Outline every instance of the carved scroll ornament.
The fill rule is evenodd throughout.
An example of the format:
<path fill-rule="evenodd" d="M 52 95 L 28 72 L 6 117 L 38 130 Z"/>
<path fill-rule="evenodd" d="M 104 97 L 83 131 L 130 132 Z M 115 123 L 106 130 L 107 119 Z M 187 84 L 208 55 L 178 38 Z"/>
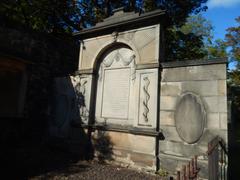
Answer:
<path fill-rule="evenodd" d="M 104 68 L 108 68 L 111 67 L 114 62 L 120 62 L 118 61 L 122 62 L 123 66 L 125 67 L 130 66 L 131 70 L 131 79 L 134 80 L 135 80 L 136 76 L 136 71 L 135 58 L 136 56 L 134 54 L 132 55 L 128 58 L 124 58 L 119 52 L 118 50 L 117 52 L 113 58 L 108 58 L 104 59 L 100 66 L 99 73 L 99 78 L 100 82 L 102 80 Z"/>

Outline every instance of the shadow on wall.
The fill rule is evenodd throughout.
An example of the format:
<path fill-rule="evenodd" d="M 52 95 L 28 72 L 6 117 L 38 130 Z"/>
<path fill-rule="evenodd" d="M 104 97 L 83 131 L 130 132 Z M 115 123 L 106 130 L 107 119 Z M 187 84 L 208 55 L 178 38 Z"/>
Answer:
<path fill-rule="evenodd" d="M 1 135 L 1 145 L 0 158 L 1 162 L 4 167 L 2 176 L 5 176 L 9 178 L 26 179 L 37 176 L 46 177 L 50 173 L 63 173 L 66 175 L 70 175 L 76 171 L 79 172 L 83 171 L 89 166 L 81 163 L 82 160 L 89 160 L 94 159 L 94 153 L 101 162 L 112 159 L 112 144 L 108 135 L 100 132 L 95 136 L 91 137 L 94 130 L 83 124 L 80 117 L 79 106 L 74 86 L 71 81 L 70 77 L 61 77 L 54 79 L 52 84 L 46 94 L 47 100 L 42 103 L 37 101 L 41 100 L 40 94 L 30 103 L 36 107 L 32 109 L 42 108 L 38 111 L 43 112 L 41 116 L 38 114 L 32 114 L 31 119 L 18 119 L 8 126 L 1 126 L 1 129 L 8 129 L 13 133 L 5 133 L 4 137 L 5 141 L 2 141 L 2 132 Z M 45 103 L 49 101 L 49 106 L 41 106 Z M 13 123 L 16 121 L 22 123 Z M 20 127 L 24 124 L 27 126 Z M 16 132 L 20 128 L 21 131 Z M 83 106 L 85 104 L 81 102 Z M 43 110 L 45 107 L 46 111 Z"/>
<path fill-rule="evenodd" d="M 104 131 L 98 131 L 94 137 L 93 135 L 93 140 L 95 151 L 95 155 L 99 162 L 104 163 L 107 161 L 109 161 L 113 160 L 113 143 L 112 143 L 109 135 Z"/>
<path fill-rule="evenodd" d="M 74 117 L 71 115 L 73 106 L 70 101 L 63 101 L 65 100 L 56 101 L 50 97 L 55 97 L 55 89 L 50 87 L 52 87 L 50 78 L 42 78 L 33 82 L 29 81 L 28 93 L 27 104 L 30 105 L 28 117 L 10 117 L 12 118 L 1 117 L 0 140 L 1 149 L 0 152 L 0 159 L 3 167 L 1 177 L 7 177 L 7 179 L 27 179 L 30 177 L 38 176 L 50 172 L 59 172 L 72 173 L 74 164 L 83 159 L 91 157 L 90 142 L 88 137 L 81 126 L 76 128 L 70 127 Z M 64 82 L 67 90 L 74 93 L 69 79 L 65 77 Z M 87 167 L 83 165 L 78 166 L 78 171 Z M 52 105 L 47 106 L 50 101 Z M 65 98 L 70 99 L 68 95 Z M 68 110 L 64 108 L 68 106 Z"/>

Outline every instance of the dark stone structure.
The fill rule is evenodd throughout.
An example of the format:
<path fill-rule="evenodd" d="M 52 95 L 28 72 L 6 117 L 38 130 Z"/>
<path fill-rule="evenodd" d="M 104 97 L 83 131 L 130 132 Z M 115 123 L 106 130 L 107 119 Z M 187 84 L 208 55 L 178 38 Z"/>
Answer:
<path fill-rule="evenodd" d="M 34 137 L 41 137 L 46 131 L 46 127 L 49 116 L 49 106 L 52 94 L 52 86 L 53 78 L 59 76 L 66 76 L 75 71 L 78 63 L 77 61 L 78 55 L 78 44 L 72 40 L 61 40 L 49 35 L 33 32 L 25 32 L 7 28 L 5 27 L 0 27 L 0 80 L 1 86 L 0 95 L 1 99 L 0 106 L 0 116 L 3 129 L 1 129 L 1 140 L 6 143 L 8 137 L 12 140 L 17 138 L 19 142 L 24 139 L 23 137 L 34 140 Z"/>

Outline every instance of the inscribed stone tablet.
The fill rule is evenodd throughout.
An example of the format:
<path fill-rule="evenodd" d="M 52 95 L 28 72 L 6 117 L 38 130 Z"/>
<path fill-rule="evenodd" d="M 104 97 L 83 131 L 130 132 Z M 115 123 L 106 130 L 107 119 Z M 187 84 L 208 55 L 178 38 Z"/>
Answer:
<path fill-rule="evenodd" d="M 177 106 L 175 114 L 175 118 L 177 131 L 179 135 L 182 139 L 188 143 L 194 143 L 198 141 L 203 133 L 205 121 L 205 112 L 202 104 L 200 98 L 199 98 L 195 95 L 188 93 L 181 97 L 179 104 Z"/>
<path fill-rule="evenodd" d="M 103 104 L 102 107 L 102 117 L 111 118 L 127 119 L 128 117 L 128 109 L 129 99 L 130 79 L 130 69 L 128 68 L 126 69 L 106 69 L 104 75 L 103 100 L 102 98 L 102 102 Z"/>

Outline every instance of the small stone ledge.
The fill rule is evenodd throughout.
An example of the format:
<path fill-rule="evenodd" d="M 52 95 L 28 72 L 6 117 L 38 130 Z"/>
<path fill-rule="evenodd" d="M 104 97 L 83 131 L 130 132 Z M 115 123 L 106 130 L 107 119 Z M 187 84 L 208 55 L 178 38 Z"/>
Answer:
<path fill-rule="evenodd" d="M 150 64 L 137 64 L 136 67 L 137 70 L 146 69 L 158 68 L 159 66 L 159 64 L 157 63 L 152 63 Z"/>
<path fill-rule="evenodd" d="M 94 73 L 93 69 L 83 69 L 81 70 L 75 71 L 74 75 L 88 74 L 93 74 Z"/>
<path fill-rule="evenodd" d="M 179 61 L 165 62 L 161 63 L 162 68 L 174 68 L 179 67 L 196 66 L 202 65 L 219 64 L 226 64 L 227 62 L 227 58 L 215 58 L 213 59 L 201 59 L 191 60 Z"/>
<path fill-rule="evenodd" d="M 82 124 L 81 127 L 86 128 L 92 128 L 94 130 L 111 131 L 117 132 L 128 133 L 136 135 L 141 135 L 155 137 L 159 137 L 161 141 L 163 138 L 164 140 L 164 137 L 161 131 L 155 131 L 157 130 L 153 128 L 153 129 L 142 128 L 130 126 L 115 125 L 111 124 L 107 125 L 101 124 L 90 125 L 86 125 Z"/>

